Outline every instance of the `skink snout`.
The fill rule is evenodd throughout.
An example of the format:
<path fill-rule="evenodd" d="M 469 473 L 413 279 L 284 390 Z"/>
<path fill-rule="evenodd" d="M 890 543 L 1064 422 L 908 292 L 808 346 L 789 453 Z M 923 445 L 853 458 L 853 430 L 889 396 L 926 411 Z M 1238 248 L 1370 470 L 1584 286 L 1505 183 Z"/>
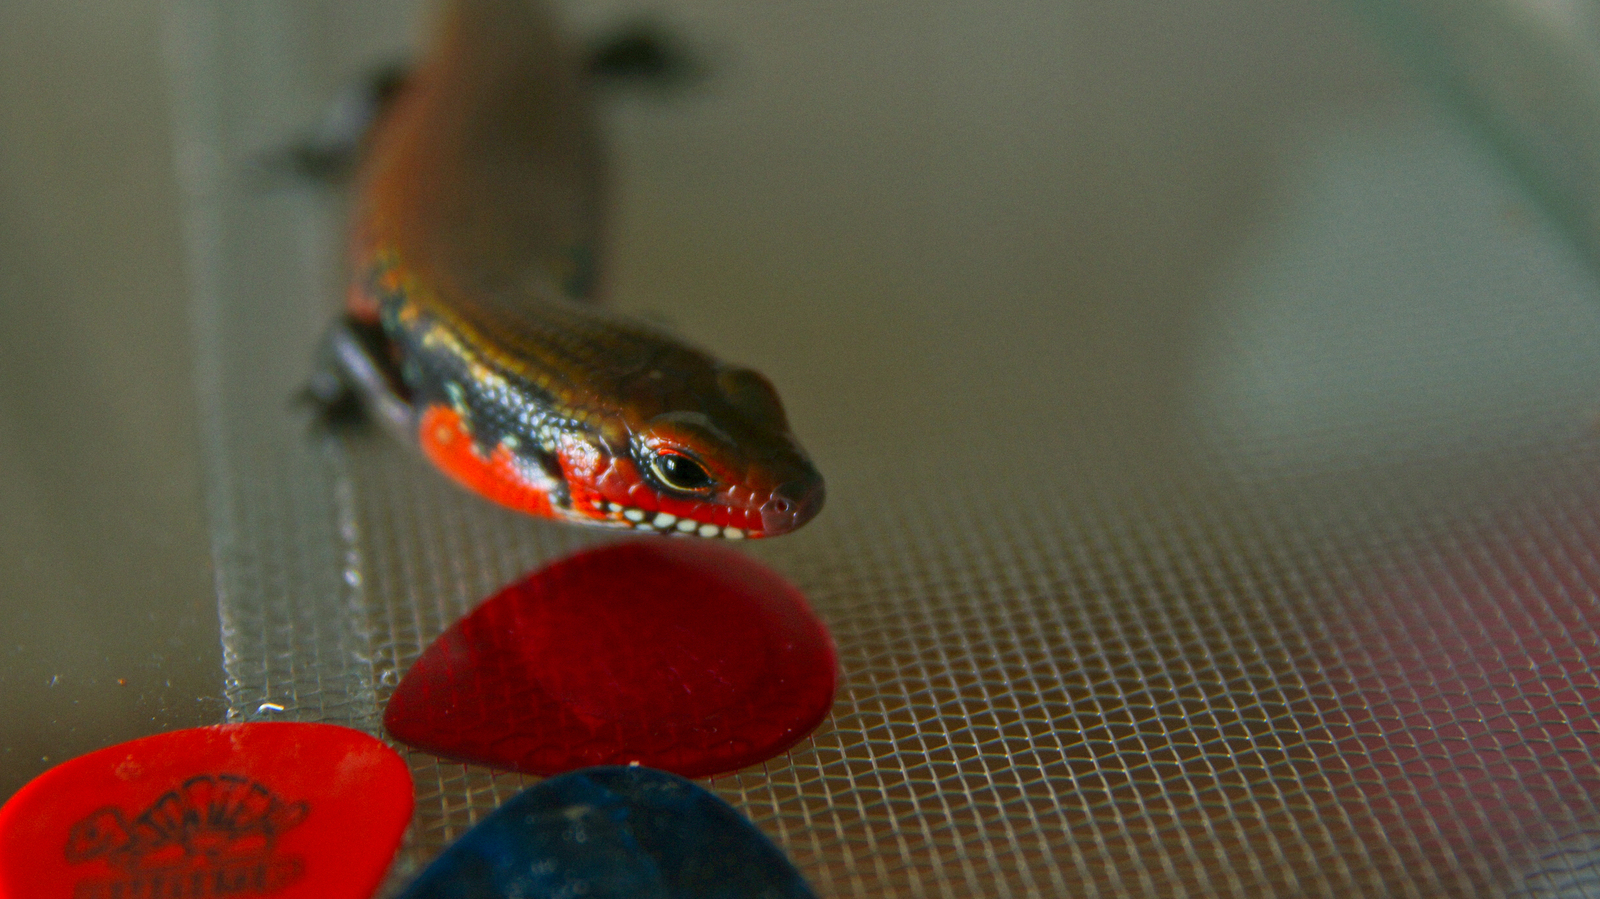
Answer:
<path fill-rule="evenodd" d="M 820 475 L 813 473 L 806 477 L 788 482 L 777 488 L 760 508 L 764 535 L 774 536 L 790 532 L 814 518 L 822 508 L 825 497 L 824 485 Z"/>

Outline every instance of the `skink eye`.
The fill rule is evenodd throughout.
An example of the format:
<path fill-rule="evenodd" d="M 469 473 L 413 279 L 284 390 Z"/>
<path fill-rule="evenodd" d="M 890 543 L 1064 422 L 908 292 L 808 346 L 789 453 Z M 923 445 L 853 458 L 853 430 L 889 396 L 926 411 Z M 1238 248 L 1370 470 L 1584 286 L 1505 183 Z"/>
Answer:
<path fill-rule="evenodd" d="M 673 452 L 662 452 L 653 456 L 650 461 L 651 469 L 656 478 L 669 488 L 684 492 L 700 492 L 712 486 L 714 481 L 701 465 L 689 457 Z"/>

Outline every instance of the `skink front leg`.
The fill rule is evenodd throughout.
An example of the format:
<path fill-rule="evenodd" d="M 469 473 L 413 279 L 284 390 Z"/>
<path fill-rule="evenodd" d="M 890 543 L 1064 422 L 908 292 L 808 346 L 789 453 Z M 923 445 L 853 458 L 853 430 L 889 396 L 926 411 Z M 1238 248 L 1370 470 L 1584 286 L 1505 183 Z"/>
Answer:
<path fill-rule="evenodd" d="M 386 336 L 377 324 L 363 322 L 347 315 L 341 317 L 324 336 L 308 390 L 311 397 L 326 409 L 355 404 L 404 443 L 415 443 L 419 413 L 401 376 Z"/>

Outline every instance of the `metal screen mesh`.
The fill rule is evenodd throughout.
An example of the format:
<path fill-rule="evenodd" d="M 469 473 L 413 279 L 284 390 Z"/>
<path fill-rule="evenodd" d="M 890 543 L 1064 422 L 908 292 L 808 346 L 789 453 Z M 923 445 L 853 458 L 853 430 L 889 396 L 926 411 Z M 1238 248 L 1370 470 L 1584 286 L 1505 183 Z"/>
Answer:
<path fill-rule="evenodd" d="M 1106 445 L 1080 436 L 971 427 L 927 451 L 880 450 L 864 412 L 845 403 L 816 426 L 831 498 L 823 516 L 795 536 L 745 547 L 798 584 L 833 630 L 844 675 L 832 717 L 789 754 L 710 784 L 777 841 L 825 897 L 1598 895 L 1600 704 L 1600 557 L 1599 366 L 1563 362 L 1557 375 L 1496 384 L 1476 406 L 1429 401 L 1388 415 L 1323 418 L 1324 435 L 1280 432 L 1284 416 L 1250 419 L 1243 400 L 1214 401 L 1155 466 L 1108 468 Z M 300 123 L 304 106 L 276 105 L 260 74 L 294 72 L 293 7 L 234 8 L 178 2 L 172 16 L 211 498 L 231 718 L 340 722 L 379 735 L 382 704 L 421 650 L 476 602 L 533 567 L 606 537 L 506 514 L 464 494 L 378 434 L 321 432 L 290 401 L 338 284 L 338 205 L 313 191 L 264 191 L 239 174 L 252 156 Z M 531 779 L 452 763 L 399 747 L 411 764 L 419 805 L 392 887 Z M 1314 379 L 1322 339 L 1349 327 L 1348 311 L 1304 346 L 1271 339 L 1261 318 L 1222 334 L 1237 343 L 1231 364 Z M 1523 316 L 1520 339 L 1536 358 L 1541 322 L 1577 345 L 1600 334 L 1591 285 L 1575 275 L 1544 317 Z M 1494 329 L 1437 335 L 1426 316 L 1411 324 L 1384 319 L 1371 334 L 1448 359 L 1465 358 L 1506 338 Z M 1487 206 L 1514 202 L 1492 171 L 1466 165 L 1467 177 L 1489 181 Z M 1425 128 L 1419 158 L 1438 161 Z M 809 352 L 826 353 L 826 321 Z"/>
<path fill-rule="evenodd" d="M 1600 449 L 1591 442 L 1544 451 L 1537 479 L 1518 468 L 1515 496 L 1478 496 L 1470 506 L 1441 513 L 1437 495 L 1405 496 L 1415 476 L 1332 491 L 1173 483 L 1137 497 L 1057 494 L 1042 502 L 1025 492 L 906 499 L 919 478 L 866 471 L 834 474 L 861 503 L 839 503 L 810 538 L 752 548 L 803 588 L 834 630 L 845 675 L 831 719 L 789 755 L 711 784 L 779 841 L 825 896 L 1190 895 L 1477 895 L 1582 873 L 1600 768 L 1595 626 Z M 320 602 L 307 584 L 262 592 L 272 601 L 228 620 L 231 706 L 239 717 L 335 721 L 374 731 L 381 703 L 422 648 L 477 600 L 529 568 L 594 538 L 486 509 L 378 438 L 348 444 L 349 458 L 326 469 L 348 478 L 327 496 L 346 519 L 347 591 Z M 450 763 L 406 749 L 420 800 L 409 861 L 423 861 L 531 779 Z M 224 560 L 234 568 L 291 564 L 266 547 Z M 902 522 L 942 522 L 934 534 Z"/>

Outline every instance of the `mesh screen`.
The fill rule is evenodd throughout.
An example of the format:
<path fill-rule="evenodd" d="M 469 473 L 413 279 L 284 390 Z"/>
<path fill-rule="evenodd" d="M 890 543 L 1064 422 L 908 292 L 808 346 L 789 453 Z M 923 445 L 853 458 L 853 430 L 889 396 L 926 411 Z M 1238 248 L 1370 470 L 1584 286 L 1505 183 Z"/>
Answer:
<path fill-rule="evenodd" d="M 824 515 L 795 536 L 745 547 L 799 585 L 831 626 L 844 675 L 832 717 L 788 755 L 709 783 L 780 843 L 823 896 L 1331 896 L 1600 895 L 1600 859 L 1597 593 L 1600 589 L 1600 440 L 1593 415 L 1600 375 L 1594 362 L 1541 363 L 1551 345 L 1581 345 L 1600 334 L 1592 288 L 1547 232 L 1518 224 L 1529 252 L 1496 270 L 1534 295 L 1509 328 L 1454 331 L 1447 315 L 1396 319 L 1381 296 L 1362 331 L 1359 303 L 1288 320 L 1252 313 L 1218 330 L 1231 366 L 1257 386 L 1326 385 L 1330 342 L 1399 347 L 1406 364 L 1347 356 L 1380 372 L 1364 389 L 1381 398 L 1433 377 L 1445 386 L 1413 403 L 1327 405 L 1312 434 L 1245 391 L 1200 400 L 1204 424 L 1183 426 L 1149 465 L 1118 465 L 1121 437 L 1089 438 L 1093 417 L 1010 430 L 954 405 L 960 440 L 896 440 L 847 401 L 811 417 L 831 496 Z M 290 402 L 338 287 L 339 204 L 314 190 L 264 190 L 243 175 L 251 156 L 300 125 L 305 106 L 280 101 L 261 73 L 293 79 L 295 6 L 242 9 L 177 2 L 172 16 L 215 550 L 231 719 L 333 721 L 377 734 L 384 700 L 423 647 L 476 602 L 531 568 L 606 537 L 506 514 L 462 493 L 377 434 L 321 432 Z M 399 748 L 417 784 L 418 810 L 393 886 L 530 780 Z M 1382 228 L 1381 212 L 1409 206 L 1356 159 L 1323 169 L 1334 208 L 1309 203 L 1304 229 Z M 1432 127 L 1404 134 L 1383 165 L 1458 159 L 1489 210 L 1517 200 L 1468 143 Z M 1267 293 L 1274 278 L 1328 289 L 1327 253 L 1311 251 L 1230 287 Z M 955 354 L 977 392 L 1000 365 L 1052 379 L 1030 356 Z M 1534 361 L 1488 388 L 1471 369 L 1510 341 Z M 828 354 L 827 312 L 799 353 Z M 1472 255 L 1470 238 L 1434 254 Z"/>

